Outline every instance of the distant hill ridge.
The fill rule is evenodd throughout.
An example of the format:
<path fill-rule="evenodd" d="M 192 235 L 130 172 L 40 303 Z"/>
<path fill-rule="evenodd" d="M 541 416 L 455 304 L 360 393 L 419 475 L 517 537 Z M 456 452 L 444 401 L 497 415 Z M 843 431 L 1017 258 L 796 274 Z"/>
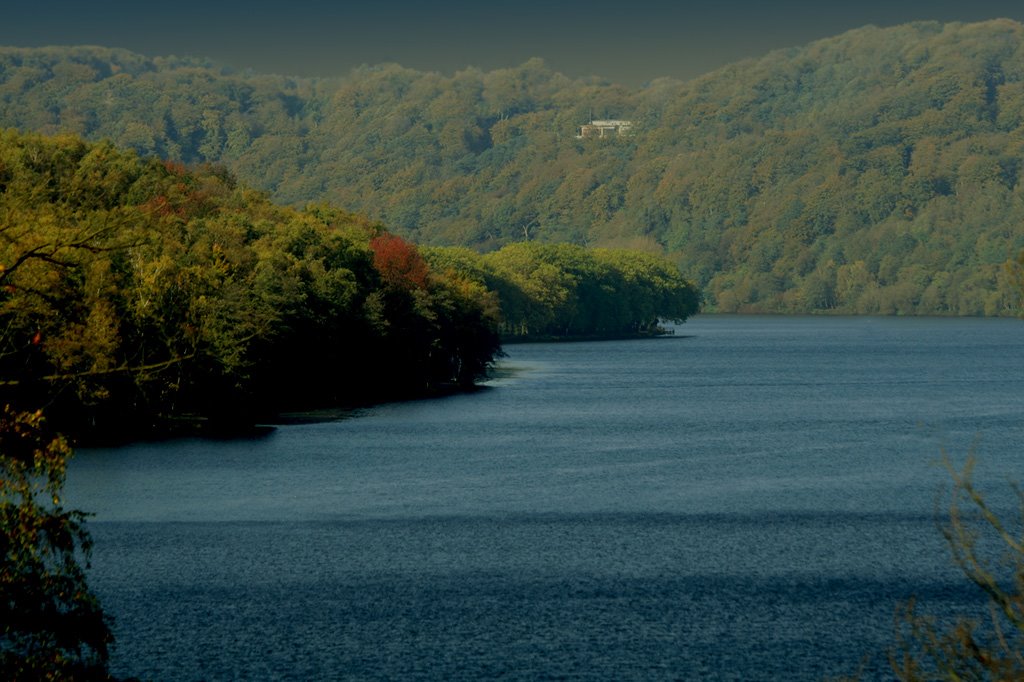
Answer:
<path fill-rule="evenodd" d="M 220 162 L 279 201 L 295 204 L 324 200 L 359 211 L 424 244 L 464 244 L 483 251 L 524 239 L 638 248 L 669 253 L 705 291 L 710 309 L 724 311 L 937 314 L 1011 314 L 1016 291 L 1004 273 L 1004 263 L 1024 247 L 1024 208 L 1020 178 L 1024 147 L 1024 25 L 1006 19 L 972 24 L 921 22 L 889 28 L 868 27 L 728 66 L 686 83 L 661 78 L 637 90 L 594 79 L 569 79 L 534 59 L 516 68 L 485 72 L 469 68 L 449 76 L 388 65 L 360 68 L 338 79 L 308 79 L 235 72 L 202 60 L 142 57 L 126 51 L 95 47 L 23 49 L 0 47 L 0 125 L 48 133 L 71 132 L 187 163 Z M 630 135 L 577 138 L 580 126 L 595 118 L 631 121 Z"/>

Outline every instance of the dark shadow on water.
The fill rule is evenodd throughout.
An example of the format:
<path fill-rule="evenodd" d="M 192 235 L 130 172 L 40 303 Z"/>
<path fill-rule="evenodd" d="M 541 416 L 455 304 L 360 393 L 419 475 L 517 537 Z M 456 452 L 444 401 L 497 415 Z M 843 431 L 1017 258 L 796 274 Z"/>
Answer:
<path fill-rule="evenodd" d="M 311 424 L 341 421 L 361 417 L 370 409 L 378 406 L 443 400 L 458 396 L 475 394 L 493 390 L 492 386 L 479 384 L 469 387 L 447 386 L 404 398 L 355 405 L 326 407 L 282 412 L 272 418 L 264 420 L 268 429 L 277 426 Z M 513 372 L 506 372 L 500 368 L 491 371 L 486 380 L 507 376 L 511 376 Z"/>
<path fill-rule="evenodd" d="M 440 387 L 407 397 L 353 404 L 314 407 L 283 411 L 279 413 L 255 418 L 251 421 L 237 420 L 218 421 L 197 417 L 183 417 L 164 420 L 144 428 L 126 431 L 95 433 L 80 439 L 75 446 L 88 448 L 125 446 L 138 443 L 158 443 L 182 440 L 236 441 L 259 440 L 269 437 L 277 431 L 277 427 L 334 422 L 357 418 L 366 414 L 367 410 L 377 406 L 439 400 L 493 390 L 491 386 L 481 385 L 466 387 L 452 385 Z M 501 370 L 495 370 L 486 380 L 492 379 L 496 375 L 507 375 Z"/>

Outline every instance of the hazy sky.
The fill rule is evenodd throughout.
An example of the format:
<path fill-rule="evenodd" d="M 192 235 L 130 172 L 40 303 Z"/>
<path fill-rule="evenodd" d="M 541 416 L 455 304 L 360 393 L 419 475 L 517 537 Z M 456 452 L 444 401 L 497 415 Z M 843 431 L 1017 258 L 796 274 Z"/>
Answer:
<path fill-rule="evenodd" d="M 635 86 L 662 75 L 688 79 L 734 60 L 764 54 L 772 49 L 799 45 L 869 24 L 885 26 L 914 20 L 973 21 L 1002 17 L 1024 21 L 1024 3 L 1019 0 L 863 0 L 834 3 L 827 0 L 719 0 L 715 1 L 605 0 L 559 2 L 551 0 L 416 2 L 412 0 L 369 0 L 362 2 L 235 0 L 176 0 L 169 2 L 52 0 L 10 3 L 0 19 L 0 45 L 21 46 L 87 44 L 126 48 L 147 55 L 205 56 L 235 68 L 294 75 L 340 75 L 361 64 L 396 62 L 415 69 L 451 72 L 469 65 L 490 69 L 517 65 L 534 56 L 543 57 L 549 66 L 570 76 L 598 75 Z"/>

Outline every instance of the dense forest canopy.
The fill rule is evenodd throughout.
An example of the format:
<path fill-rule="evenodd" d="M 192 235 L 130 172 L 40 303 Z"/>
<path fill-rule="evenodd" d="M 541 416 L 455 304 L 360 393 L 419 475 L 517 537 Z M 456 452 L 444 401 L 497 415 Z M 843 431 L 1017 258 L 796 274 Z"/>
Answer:
<path fill-rule="evenodd" d="M 26 136 L 8 131 L 0 139 L 0 398 L 25 410 L 46 406 L 53 422 L 76 431 L 97 424 L 104 429 L 147 430 L 154 421 L 207 418 L 226 423 L 249 420 L 285 408 L 341 404 L 419 394 L 447 384 L 467 385 L 484 375 L 498 348 L 496 307 L 484 287 L 452 271 L 432 273 L 413 245 L 356 216 L 320 206 L 298 211 L 273 205 L 264 195 L 241 187 L 222 168 L 187 171 L 181 166 L 69 137 Z"/>
<path fill-rule="evenodd" d="M 189 171 L 182 166 L 72 137 L 47 137 L 8 131 L 0 134 L 0 399 L 23 408 L 47 407 L 52 420 L 76 430 L 92 425 L 129 430 L 186 418 L 242 423 L 284 409 L 347 404 L 421 394 L 449 386 L 469 386 L 484 376 L 498 351 L 499 331 L 522 337 L 631 334 L 655 332 L 659 319 L 683 320 L 698 308 L 698 294 L 669 261 L 648 254 L 590 250 L 570 245 L 514 245 L 485 256 L 435 248 L 425 257 L 415 245 L 363 218 L 318 204 L 301 211 L 272 204 L 264 194 L 243 187 L 223 168 L 207 167 Z"/>
<path fill-rule="evenodd" d="M 500 330 L 509 339 L 548 337 L 565 338 L 627 336 L 661 333 L 663 321 L 682 323 L 700 308 L 700 294 L 692 284 L 683 278 L 676 267 L 662 257 L 637 251 L 589 249 L 577 245 L 518 242 L 482 256 L 464 247 L 434 247 L 426 249 L 424 255 L 434 269 L 467 277 L 496 293 L 501 305 Z"/>
<path fill-rule="evenodd" d="M 118 50 L 90 48 L 0 49 L 0 125 L 49 133 L 68 132 L 190 164 L 216 161 L 286 205 L 323 200 L 370 216 L 418 244 L 466 246 L 484 253 L 518 241 L 638 248 L 667 255 L 705 290 L 709 310 L 879 313 L 1008 314 L 1016 303 L 1002 266 L 1024 246 L 1024 208 L 1020 178 L 1024 114 L 1024 26 L 1006 19 L 976 24 L 919 23 L 883 29 L 870 27 L 730 66 L 688 83 L 660 79 L 634 90 L 595 79 L 572 80 L 550 70 L 539 60 L 488 73 L 469 68 L 451 75 L 418 72 L 393 65 L 365 67 L 338 79 L 302 79 L 239 73 L 197 60 L 151 59 Z M 630 134 L 579 138 L 579 127 L 596 117 L 631 120 Z"/>

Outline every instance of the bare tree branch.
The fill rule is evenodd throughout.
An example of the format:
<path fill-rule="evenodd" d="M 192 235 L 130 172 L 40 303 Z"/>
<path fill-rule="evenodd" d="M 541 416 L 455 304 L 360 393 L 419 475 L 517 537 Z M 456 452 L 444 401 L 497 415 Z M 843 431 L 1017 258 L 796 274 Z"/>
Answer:
<path fill-rule="evenodd" d="M 67 381 L 81 378 L 97 376 L 105 376 L 124 373 L 140 373 L 164 369 L 195 358 L 197 354 L 193 353 L 157 363 L 142 365 L 124 365 L 113 369 L 95 370 L 73 373 L 48 375 L 40 377 L 35 381 L 48 382 L 54 382 Z M 22 385 L 26 381 L 5 379 L 0 381 L 0 387 L 8 387 Z"/>

